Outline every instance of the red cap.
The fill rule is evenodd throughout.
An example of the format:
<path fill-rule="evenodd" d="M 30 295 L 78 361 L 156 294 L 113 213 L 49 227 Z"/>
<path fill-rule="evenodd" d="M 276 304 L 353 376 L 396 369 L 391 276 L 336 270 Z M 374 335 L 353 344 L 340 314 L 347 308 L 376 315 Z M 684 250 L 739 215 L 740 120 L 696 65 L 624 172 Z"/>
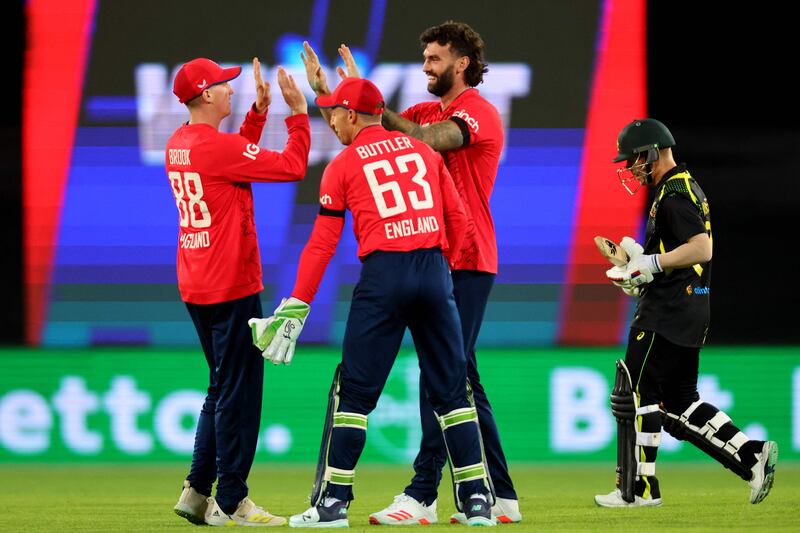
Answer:
<path fill-rule="evenodd" d="M 371 81 L 360 78 L 346 78 L 335 88 L 332 94 L 318 96 L 315 101 L 318 107 L 323 108 L 345 107 L 364 114 L 374 115 L 381 114 L 384 109 L 384 100 L 380 91 Z"/>
<path fill-rule="evenodd" d="M 236 78 L 242 70 L 239 66 L 224 69 L 214 61 L 204 58 L 197 58 L 182 65 L 174 80 L 173 91 L 181 103 L 185 103 L 195 98 L 205 90 L 214 85 L 227 82 Z"/>

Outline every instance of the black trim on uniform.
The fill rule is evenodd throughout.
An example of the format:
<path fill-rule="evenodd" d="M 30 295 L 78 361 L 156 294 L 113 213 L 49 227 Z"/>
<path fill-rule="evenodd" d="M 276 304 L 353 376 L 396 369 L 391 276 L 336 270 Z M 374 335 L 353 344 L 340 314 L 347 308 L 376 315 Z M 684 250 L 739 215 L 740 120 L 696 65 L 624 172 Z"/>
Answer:
<path fill-rule="evenodd" d="M 461 117 L 451 116 L 449 120 L 453 121 L 459 128 L 462 134 L 463 142 L 462 146 L 468 146 L 470 143 L 470 132 L 469 127 L 465 121 Z"/>
<path fill-rule="evenodd" d="M 319 215 L 325 216 L 338 217 L 345 218 L 345 210 L 335 210 L 329 209 L 323 206 L 320 207 Z"/>

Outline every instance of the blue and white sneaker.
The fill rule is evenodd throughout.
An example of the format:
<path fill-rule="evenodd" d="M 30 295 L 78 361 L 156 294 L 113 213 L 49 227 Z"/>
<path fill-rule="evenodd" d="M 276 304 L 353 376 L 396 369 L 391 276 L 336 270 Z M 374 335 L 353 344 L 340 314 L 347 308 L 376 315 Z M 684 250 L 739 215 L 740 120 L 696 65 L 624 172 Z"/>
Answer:
<path fill-rule="evenodd" d="M 311 507 L 301 514 L 291 516 L 289 522 L 289 527 L 304 528 L 345 528 L 349 527 L 349 523 L 347 515 L 348 511 L 348 502 L 340 500 L 336 500 L 328 506 L 320 505 L 315 507 Z"/>
<path fill-rule="evenodd" d="M 498 497 L 491 509 L 492 513 L 492 517 L 496 523 L 516 523 L 521 522 L 522 518 L 519 508 L 519 502 L 515 499 L 498 498 Z M 459 523 L 467 525 L 467 518 L 464 512 L 458 512 L 451 515 L 450 521 L 452 524 Z"/>
<path fill-rule="evenodd" d="M 474 494 L 461 504 L 462 505 L 468 526 L 495 526 L 496 522 L 492 516 L 491 507 L 485 495 L 481 494 Z"/>

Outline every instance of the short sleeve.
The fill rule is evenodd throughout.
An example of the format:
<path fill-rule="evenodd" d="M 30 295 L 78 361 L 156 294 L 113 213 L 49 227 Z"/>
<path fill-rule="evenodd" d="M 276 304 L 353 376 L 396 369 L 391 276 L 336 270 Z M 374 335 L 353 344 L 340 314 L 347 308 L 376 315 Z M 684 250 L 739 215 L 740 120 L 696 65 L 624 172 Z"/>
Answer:
<path fill-rule="evenodd" d="M 676 238 L 679 242 L 686 242 L 692 237 L 701 233 L 706 233 L 705 223 L 696 204 L 686 196 L 682 194 L 670 194 L 662 199 L 660 209 L 667 228 Z"/>
<path fill-rule="evenodd" d="M 461 128 L 466 127 L 469 134 L 469 145 L 475 145 L 484 142 L 498 142 L 502 143 L 503 133 L 496 110 L 489 103 L 482 99 L 474 98 L 469 98 L 456 107 L 450 118 L 458 121 Z"/>

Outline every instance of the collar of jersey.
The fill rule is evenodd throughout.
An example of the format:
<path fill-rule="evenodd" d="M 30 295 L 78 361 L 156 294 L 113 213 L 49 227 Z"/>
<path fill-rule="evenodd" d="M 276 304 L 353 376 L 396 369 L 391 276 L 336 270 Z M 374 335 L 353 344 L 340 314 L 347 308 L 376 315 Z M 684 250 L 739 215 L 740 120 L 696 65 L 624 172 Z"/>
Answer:
<path fill-rule="evenodd" d="M 458 103 L 465 95 L 474 91 L 478 92 L 479 95 L 478 89 L 474 87 L 469 87 L 455 98 L 447 107 L 441 111 L 444 112 Z M 440 110 L 441 108 L 441 100 L 440 102 Z"/>
<path fill-rule="evenodd" d="M 375 126 L 383 126 L 380 124 L 369 124 L 358 131 L 358 132 L 353 139 L 353 140 L 351 144 L 354 144 L 358 138 L 362 135 L 362 133 L 369 129 L 373 128 Z"/>
<path fill-rule="evenodd" d="M 664 184 L 671 179 L 678 178 L 680 174 L 686 173 L 686 164 L 681 164 L 674 167 L 667 172 L 666 172 L 659 183 L 660 188 Z"/>

